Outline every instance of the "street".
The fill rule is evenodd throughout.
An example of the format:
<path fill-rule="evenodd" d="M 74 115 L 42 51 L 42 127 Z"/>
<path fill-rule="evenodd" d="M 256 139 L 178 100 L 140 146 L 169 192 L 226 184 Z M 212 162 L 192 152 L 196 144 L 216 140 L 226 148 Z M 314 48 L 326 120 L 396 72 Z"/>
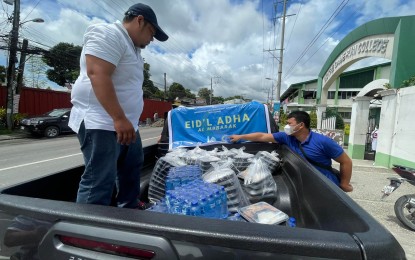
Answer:
<path fill-rule="evenodd" d="M 354 188 L 353 192 L 347 194 L 359 205 L 394 235 L 405 251 L 407 259 L 415 259 L 415 249 L 413 245 L 415 238 L 415 232 L 408 229 L 396 218 L 394 211 L 394 203 L 402 195 L 414 193 L 414 186 L 407 183 L 402 184 L 398 189 L 385 199 L 381 201 L 381 191 L 383 187 L 389 183 L 388 177 L 399 177 L 399 175 L 395 173 L 390 169 L 379 167 L 375 167 L 372 165 L 373 161 L 361 160 L 353 160 L 353 173 L 351 183 Z"/>
<path fill-rule="evenodd" d="M 3 141 L 0 142 L 0 189 L 20 182 L 25 181 L 83 164 L 82 154 L 80 150 L 80 146 L 76 135 L 64 135 L 60 136 L 55 139 L 37 138 L 28 136 L 28 138 Z M 145 127 L 140 129 L 140 133 L 143 145 L 143 147 L 156 143 L 160 135 L 162 127 Z"/>
<path fill-rule="evenodd" d="M 64 135 L 55 139 L 39 138 L 29 138 L 10 140 L 4 141 L 0 141 L 0 188 L 4 188 L 10 185 L 36 178 L 62 170 L 83 164 L 82 154 L 81 154 L 78 141 L 75 135 Z M 404 183 L 400 188 L 383 201 L 381 199 L 381 189 L 390 182 L 387 177 L 399 176 L 391 170 L 381 167 L 376 167 L 372 165 L 372 161 L 358 160 L 353 160 L 353 169 L 352 184 L 354 187 L 354 191 L 348 194 L 351 198 L 393 234 L 404 249 L 408 259 L 415 259 L 415 249 L 412 244 L 415 238 L 415 232 L 408 229 L 403 226 L 396 217 L 394 211 L 394 203 L 401 195 L 414 193 L 414 187 L 408 183 Z M 147 127 L 139 129 L 144 146 L 156 143 L 162 128 Z"/>

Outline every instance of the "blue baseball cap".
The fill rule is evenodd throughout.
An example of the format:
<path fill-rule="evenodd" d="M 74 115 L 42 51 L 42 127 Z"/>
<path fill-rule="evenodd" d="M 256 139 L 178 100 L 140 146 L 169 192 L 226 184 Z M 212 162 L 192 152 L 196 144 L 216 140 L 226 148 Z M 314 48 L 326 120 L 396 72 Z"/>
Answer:
<path fill-rule="evenodd" d="M 154 12 L 150 6 L 140 3 L 138 3 L 133 5 L 126 11 L 125 15 L 133 16 L 137 16 L 142 15 L 146 21 L 147 21 L 153 25 L 156 30 L 156 32 L 154 36 L 158 41 L 165 41 L 168 39 L 168 35 L 161 29 L 157 22 L 157 18 Z"/>

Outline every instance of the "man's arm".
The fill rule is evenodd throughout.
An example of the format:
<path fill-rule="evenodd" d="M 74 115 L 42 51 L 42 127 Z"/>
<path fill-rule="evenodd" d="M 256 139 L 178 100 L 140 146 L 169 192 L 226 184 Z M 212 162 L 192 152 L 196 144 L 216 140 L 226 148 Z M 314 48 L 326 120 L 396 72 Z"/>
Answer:
<path fill-rule="evenodd" d="M 260 142 L 269 142 L 276 143 L 276 142 L 272 134 L 266 133 L 256 132 L 258 133 L 254 133 L 239 135 L 231 135 L 230 138 L 231 142 L 237 142 L 242 139 L 247 141 Z"/>
<path fill-rule="evenodd" d="M 134 126 L 131 123 L 126 117 L 124 112 L 119 103 L 114 87 L 111 76 L 115 69 L 115 66 L 111 63 L 91 55 L 86 55 L 87 74 L 91 81 L 92 87 L 97 98 L 100 103 L 113 120 L 115 130 L 117 134 L 117 141 L 121 144 L 125 144 L 127 145 L 135 141 L 136 137 Z"/>
<path fill-rule="evenodd" d="M 350 183 L 351 178 L 352 174 L 352 161 L 348 155 L 344 152 L 340 155 L 340 156 L 334 159 L 334 160 L 340 164 L 340 188 L 346 192 L 350 192 L 353 191 L 353 187 Z"/>

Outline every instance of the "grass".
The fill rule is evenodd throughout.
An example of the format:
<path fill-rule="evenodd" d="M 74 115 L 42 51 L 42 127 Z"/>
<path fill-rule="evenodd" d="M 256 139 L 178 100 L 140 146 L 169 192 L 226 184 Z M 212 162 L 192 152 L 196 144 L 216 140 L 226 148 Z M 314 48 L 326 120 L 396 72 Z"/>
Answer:
<path fill-rule="evenodd" d="M 0 135 L 2 135 L 11 134 L 13 132 L 11 130 L 5 129 L 0 129 Z"/>

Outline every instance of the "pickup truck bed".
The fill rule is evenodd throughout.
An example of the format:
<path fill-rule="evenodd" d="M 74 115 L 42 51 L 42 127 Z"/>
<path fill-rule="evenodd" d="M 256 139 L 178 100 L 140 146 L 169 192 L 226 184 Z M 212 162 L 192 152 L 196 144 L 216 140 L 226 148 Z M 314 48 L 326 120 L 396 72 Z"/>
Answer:
<path fill-rule="evenodd" d="M 49 222 L 47 233 L 32 243 L 38 252 L 40 259 L 132 259 L 106 252 L 98 252 L 90 249 L 82 249 L 80 245 L 71 245 L 64 241 L 65 237 L 78 238 L 96 242 L 122 246 L 154 253 L 153 259 L 322 259 L 405 259 L 404 250 L 389 232 L 342 191 L 323 176 L 308 163 L 283 145 L 271 144 L 246 143 L 226 145 L 229 148 L 245 146 L 245 152 L 255 153 L 260 150 L 269 151 L 277 150 L 283 161 L 281 169 L 273 173 L 278 189 L 278 196 L 272 205 L 297 219 L 297 227 L 293 228 L 282 225 L 266 225 L 243 222 L 168 214 L 95 205 L 84 205 L 74 203 L 83 166 L 77 167 L 14 186 L 0 191 L 0 218 L 3 223 L 12 223 L 17 216 L 25 216 L 30 218 Z M 145 148 L 145 166 L 142 178 L 142 196 L 146 198 L 146 191 L 152 169 L 155 164 L 158 150 L 155 144 Z M 19 246 L 9 247 L 1 245 L 0 256 L 6 256 L 19 250 Z M 1 224 L 0 235 L 4 235 L 7 224 Z M 206 149 L 212 149 L 218 145 L 211 145 Z M 8 242 L 7 236 L 1 240 Z"/>

